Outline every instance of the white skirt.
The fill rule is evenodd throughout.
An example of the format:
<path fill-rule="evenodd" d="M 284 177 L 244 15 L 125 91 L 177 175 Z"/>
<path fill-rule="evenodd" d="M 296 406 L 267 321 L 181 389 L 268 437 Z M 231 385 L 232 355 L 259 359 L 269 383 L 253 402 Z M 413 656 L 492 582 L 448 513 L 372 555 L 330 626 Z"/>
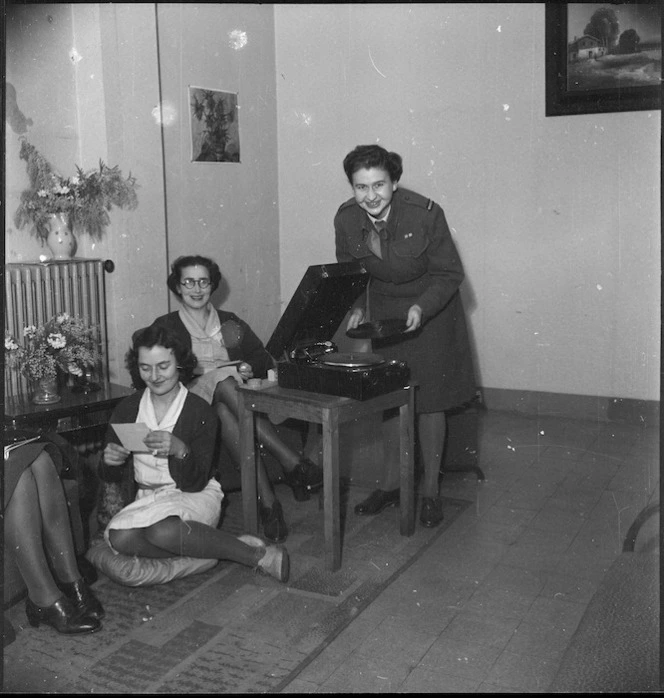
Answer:
<path fill-rule="evenodd" d="M 175 516 L 184 521 L 193 520 L 217 528 L 221 513 L 221 504 L 224 496 L 219 482 L 212 478 L 201 492 L 183 492 L 174 485 L 166 485 L 155 490 L 139 489 L 135 500 L 124 508 L 110 520 L 104 533 L 104 537 L 110 547 L 109 534 L 111 529 L 122 529 L 146 528 L 171 516 Z"/>

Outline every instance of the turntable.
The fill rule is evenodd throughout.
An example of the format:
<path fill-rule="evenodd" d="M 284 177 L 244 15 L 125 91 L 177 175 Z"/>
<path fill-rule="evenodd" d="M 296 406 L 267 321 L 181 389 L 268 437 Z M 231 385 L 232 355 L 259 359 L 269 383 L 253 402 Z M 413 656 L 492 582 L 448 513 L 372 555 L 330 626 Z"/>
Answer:
<path fill-rule="evenodd" d="M 409 370 L 405 362 L 385 359 L 378 354 L 359 352 L 344 353 L 338 351 L 331 339 L 356 300 L 365 289 L 370 277 L 362 265 L 350 262 L 309 267 L 266 346 L 267 350 L 277 361 L 278 384 L 282 387 L 366 400 L 404 387 L 408 384 Z"/>

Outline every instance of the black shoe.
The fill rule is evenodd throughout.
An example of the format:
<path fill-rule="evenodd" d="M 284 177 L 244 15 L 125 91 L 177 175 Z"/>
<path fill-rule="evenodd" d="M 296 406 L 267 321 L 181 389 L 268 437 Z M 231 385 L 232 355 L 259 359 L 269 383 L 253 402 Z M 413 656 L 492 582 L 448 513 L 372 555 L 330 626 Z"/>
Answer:
<path fill-rule="evenodd" d="M 46 607 L 39 607 L 28 598 L 26 602 L 26 614 L 29 624 L 34 627 L 38 627 L 42 623 L 49 625 L 59 632 L 65 634 L 74 634 L 95 632 L 101 628 L 101 621 L 82 614 L 66 596 L 62 596 L 53 605 Z"/>
<path fill-rule="evenodd" d="M 96 569 L 92 563 L 91 564 L 84 555 L 79 555 L 76 559 L 79 570 L 85 583 L 90 586 L 94 584 L 98 579 L 98 574 Z"/>
<path fill-rule="evenodd" d="M 434 527 L 440 524 L 444 519 L 442 501 L 439 497 L 433 498 L 423 496 L 422 501 L 420 515 L 420 521 L 422 525 L 428 528 Z"/>
<path fill-rule="evenodd" d="M 281 504 L 276 498 L 271 508 L 261 506 L 260 511 L 260 516 L 263 527 L 264 537 L 273 542 L 278 543 L 284 541 L 288 535 L 288 530 L 284 518 Z"/>
<path fill-rule="evenodd" d="M 354 507 L 354 511 L 356 515 L 364 516 L 367 515 L 375 515 L 379 513 L 384 509 L 390 506 L 395 506 L 399 504 L 400 494 L 400 490 L 396 489 L 390 491 L 376 490 L 370 494 L 367 498 Z"/>
<path fill-rule="evenodd" d="M 284 480 L 292 489 L 296 501 L 305 501 L 309 499 L 311 493 L 322 486 L 323 482 L 323 472 L 322 468 L 306 458 L 302 458 L 292 471 L 285 472 L 284 476 Z"/>
<path fill-rule="evenodd" d="M 72 583 L 62 583 L 58 584 L 59 587 L 72 602 L 77 610 L 87 616 L 97 620 L 101 620 L 105 614 L 103 607 L 99 601 L 82 578 Z"/>

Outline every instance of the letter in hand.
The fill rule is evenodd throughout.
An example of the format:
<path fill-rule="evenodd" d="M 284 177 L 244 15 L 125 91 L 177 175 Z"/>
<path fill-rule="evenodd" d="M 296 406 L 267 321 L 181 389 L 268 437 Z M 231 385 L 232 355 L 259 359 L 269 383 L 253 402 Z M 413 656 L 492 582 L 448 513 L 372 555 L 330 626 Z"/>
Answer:
<path fill-rule="evenodd" d="M 111 466 L 120 466 L 124 464 L 131 452 L 119 444 L 112 442 L 108 442 L 103 453 L 103 459 L 105 464 Z"/>
<path fill-rule="evenodd" d="M 153 456 L 166 457 L 170 455 L 174 455 L 186 451 L 186 446 L 183 441 L 169 432 L 160 430 L 158 431 L 150 431 L 144 440 L 146 446 Z"/>

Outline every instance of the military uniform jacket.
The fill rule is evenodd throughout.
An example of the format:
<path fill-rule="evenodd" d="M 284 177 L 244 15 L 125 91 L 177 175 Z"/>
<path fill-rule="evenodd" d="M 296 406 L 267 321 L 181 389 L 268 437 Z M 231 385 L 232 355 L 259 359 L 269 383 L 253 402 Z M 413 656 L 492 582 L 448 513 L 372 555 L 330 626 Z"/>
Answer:
<path fill-rule="evenodd" d="M 373 227 L 366 212 L 352 199 L 342 204 L 335 217 L 336 254 L 338 262 L 361 261 L 372 277 L 372 287 L 375 292 L 387 295 L 412 298 L 423 310 L 423 323 L 445 308 L 465 277 L 463 267 L 448 227 L 442 208 L 431 200 L 404 188 L 398 188 L 394 193 L 386 229 L 381 234 L 382 261 L 369 248 L 369 237 Z"/>
<path fill-rule="evenodd" d="M 418 412 L 444 411 L 461 405 L 473 399 L 476 389 L 470 343 L 459 288 L 464 278 L 463 267 L 442 209 L 438 204 L 412 191 L 399 187 L 394 193 L 385 230 L 380 233 L 380 257 L 371 250 L 370 241 L 373 226 L 366 212 L 352 198 L 340 206 L 335 217 L 336 256 L 339 262 L 357 261 L 364 265 L 371 277 L 367 292 L 356 303 L 363 308 L 371 320 L 406 319 L 409 307 L 416 304 L 422 308 L 422 324 L 419 330 L 401 335 L 399 339 L 374 341 L 373 349 L 385 358 L 407 361 L 412 379 L 419 384 L 416 402 Z"/>

